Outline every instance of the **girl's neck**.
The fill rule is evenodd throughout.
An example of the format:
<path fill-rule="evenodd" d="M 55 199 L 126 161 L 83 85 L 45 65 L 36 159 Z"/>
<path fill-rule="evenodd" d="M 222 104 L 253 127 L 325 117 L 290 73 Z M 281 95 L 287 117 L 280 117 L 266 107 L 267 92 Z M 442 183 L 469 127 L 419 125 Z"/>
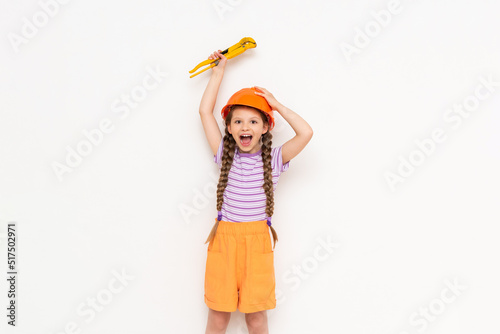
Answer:
<path fill-rule="evenodd" d="M 259 155 L 262 153 L 261 147 L 259 147 L 259 150 L 253 153 L 249 153 L 243 152 L 240 150 L 238 146 L 237 147 L 238 151 L 240 156 L 249 157 Z"/>

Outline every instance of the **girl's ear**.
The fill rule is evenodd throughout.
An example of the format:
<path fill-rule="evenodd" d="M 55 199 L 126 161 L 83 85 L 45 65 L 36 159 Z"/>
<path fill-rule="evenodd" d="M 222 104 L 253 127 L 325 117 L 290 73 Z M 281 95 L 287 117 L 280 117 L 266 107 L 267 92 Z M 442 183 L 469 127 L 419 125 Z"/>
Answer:
<path fill-rule="evenodd" d="M 263 133 L 261 134 L 265 134 L 268 130 L 268 125 L 266 122 L 263 127 Z"/>
<path fill-rule="evenodd" d="M 229 124 L 227 127 L 229 133 L 232 134 L 231 130 L 231 126 Z"/>

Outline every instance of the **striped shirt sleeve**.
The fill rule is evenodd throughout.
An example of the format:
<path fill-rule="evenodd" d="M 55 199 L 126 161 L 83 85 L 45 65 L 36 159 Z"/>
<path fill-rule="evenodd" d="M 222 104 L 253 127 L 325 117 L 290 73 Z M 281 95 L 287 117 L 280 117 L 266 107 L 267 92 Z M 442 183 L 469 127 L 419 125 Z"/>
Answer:
<path fill-rule="evenodd" d="M 282 156 L 282 145 L 277 147 L 272 148 L 271 153 L 272 158 L 271 160 L 271 164 L 274 171 L 278 173 L 278 175 L 288 170 L 290 161 L 288 161 L 284 164 L 283 165 Z"/>
<path fill-rule="evenodd" d="M 223 138 L 222 138 L 218 148 L 217 154 L 215 155 L 214 156 L 214 162 L 218 164 L 219 168 L 220 170 L 222 166 L 222 160 L 221 162 L 223 150 Z"/>

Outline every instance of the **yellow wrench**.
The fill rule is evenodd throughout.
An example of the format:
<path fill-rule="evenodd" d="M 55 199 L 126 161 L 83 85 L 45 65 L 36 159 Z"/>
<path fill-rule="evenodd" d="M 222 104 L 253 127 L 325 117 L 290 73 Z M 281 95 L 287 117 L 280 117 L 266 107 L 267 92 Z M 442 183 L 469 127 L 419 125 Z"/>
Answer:
<path fill-rule="evenodd" d="M 241 39 L 238 43 L 221 52 L 228 60 L 242 53 L 248 49 L 257 47 L 256 42 L 251 37 L 246 37 Z M 193 73 L 201 67 L 206 65 L 210 65 L 210 66 L 190 76 L 191 78 L 213 67 L 218 65 L 220 58 L 215 59 L 208 59 L 200 63 L 193 69 L 188 73 Z"/>

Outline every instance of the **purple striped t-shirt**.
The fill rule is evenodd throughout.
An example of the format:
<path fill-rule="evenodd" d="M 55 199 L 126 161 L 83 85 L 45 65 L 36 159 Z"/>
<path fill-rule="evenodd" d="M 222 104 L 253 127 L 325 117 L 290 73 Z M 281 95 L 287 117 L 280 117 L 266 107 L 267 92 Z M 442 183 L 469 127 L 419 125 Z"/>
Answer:
<path fill-rule="evenodd" d="M 235 151 L 231 168 L 228 177 L 228 182 L 223 194 L 222 215 L 222 220 L 233 222 L 244 222 L 260 220 L 264 220 L 268 217 L 265 212 L 266 206 L 266 197 L 265 192 L 262 186 L 264 182 L 263 173 L 263 166 L 261 150 L 255 153 L 241 153 L 237 145 Z M 273 189 L 276 190 L 277 185 L 280 175 L 288 169 L 290 161 L 283 164 L 281 150 L 282 146 L 271 148 L 271 160 L 273 184 Z M 213 157 L 220 170 L 222 166 L 223 138 L 219 144 L 218 153 Z"/>

